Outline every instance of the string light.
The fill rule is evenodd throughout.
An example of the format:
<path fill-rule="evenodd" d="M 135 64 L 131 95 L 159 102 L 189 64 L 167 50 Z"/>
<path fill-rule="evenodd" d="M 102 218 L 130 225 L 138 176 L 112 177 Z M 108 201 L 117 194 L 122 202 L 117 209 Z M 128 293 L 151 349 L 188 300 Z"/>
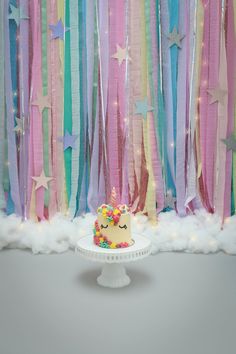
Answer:
<path fill-rule="evenodd" d="M 173 149 L 174 146 L 174 142 L 171 142 L 170 145 Z"/>
<path fill-rule="evenodd" d="M 114 106 L 117 106 L 118 104 L 117 100 L 116 102 L 115 100 L 113 103 Z"/>

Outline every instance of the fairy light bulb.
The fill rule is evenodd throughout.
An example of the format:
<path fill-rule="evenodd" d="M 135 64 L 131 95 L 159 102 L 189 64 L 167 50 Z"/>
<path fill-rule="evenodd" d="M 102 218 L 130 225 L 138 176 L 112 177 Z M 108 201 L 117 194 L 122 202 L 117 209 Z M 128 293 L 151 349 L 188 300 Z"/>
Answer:
<path fill-rule="evenodd" d="M 170 145 L 173 149 L 174 146 L 174 142 L 171 142 Z"/>

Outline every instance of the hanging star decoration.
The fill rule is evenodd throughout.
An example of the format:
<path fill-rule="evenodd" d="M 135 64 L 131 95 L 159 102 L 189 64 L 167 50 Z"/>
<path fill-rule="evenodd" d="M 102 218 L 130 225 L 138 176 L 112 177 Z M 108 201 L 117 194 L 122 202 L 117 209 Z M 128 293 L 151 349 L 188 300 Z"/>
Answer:
<path fill-rule="evenodd" d="M 24 10 L 23 11 L 22 7 L 15 7 L 14 5 L 10 4 L 10 8 L 11 12 L 8 16 L 9 21 L 10 20 L 14 20 L 18 28 L 21 20 L 28 20 L 29 18 L 30 17 L 26 16 Z"/>
<path fill-rule="evenodd" d="M 120 47 L 117 43 L 116 47 L 117 51 L 112 55 L 112 59 L 113 58 L 118 60 L 119 67 L 123 62 L 125 59 L 125 61 L 127 60 L 131 60 L 131 58 L 129 57 L 127 48 L 124 48 Z"/>
<path fill-rule="evenodd" d="M 67 131 L 66 130 L 64 137 L 60 137 L 58 140 L 64 143 L 64 151 L 69 148 L 75 149 L 76 148 L 75 143 L 78 137 L 78 135 L 72 135 Z"/>
<path fill-rule="evenodd" d="M 35 190 L 36 190 L 42 187 L 46 189 L 48 189 L 48 184 L 52 179 L 53 181 L 53 177 L 47 177 L 46 178 L 45 173 L 43 169 L 40 175 L 41 176 L 35 176 L 31 178 L 36 182 L 36 185 Z"/>
<path fill-rule="evenodd" d="M 57 25 L 49 25 L 49 27 L 52 32 L 52 34 L 51 39 L 55 39 L 60 38 L 62 40 L 64 40 L 65 31 L 66 32 L 70 29 L 66 27 L 64 27 L 64 26 L 61 19 L 55 24 Z"/>
<path fill-rule="evenodd" d="M 48 96 L 38 95 L 37 98 L 30 104 L 33 105 L 38 106 L 38 108 L 41 114 L 43 113 L 41 112 L 43 112 L 45 108 L 51 108 L 49 101 L 49 100 Z"/>
<path fill-rule="evenodd" d="M 144 100 L 136 101 L 135 104 L 136 106 L 135 115 L 139 115 L 139 114 L 143 116 L 143 117 L 145 120 L 147 116 L 147 112 L 153 111 L 154 108 L 153 107 L 148 105 L 148 101 L 146 97 Z"/>
<path fill-rule="evenodd" d="M 167 190 L 167 194 L 165 200 L 165 208 L 171 209 L 175 209 L 176 198 L 174 196 L 173 198 L 172 191 L 169 190 L 168 192 Z"/>
<path fill-rule="evenodd" d="M 13 130 L 18 134 L 22 134 L 24 132 L 25 128 L 25 118 L 23 117 L 22 119 L 17 117 L 16 118 L 16 125 Z"/>
<path fill-rule="evenodd" d="M 185 36 L 184 35 L 180 35 L 177 31 L 176 27 L 174 27 L 174 29 L 168 34 L 167 38 L 169 39 L 170 43 L 169 42 L 169 47 L 173 47 L 171 46 L 175 45 L 179 48 L 181 49 L 182 48 L 181 46 L 181 42 Z"/>
<path fill-rule="evenodd" d="M 222 89 L 219 84 L 214 88 L 206 90 L 210 96 L 211 94 L 211 97 L 209 103 L 211 104 L 217 102 L 217 101 L 223 105 L 224 105 L 225 101 L 225 97 L 227 94 L 227 90 Z"/>
<path fill-rule="evenodd" d="M 231 150 L 235 152 L 236 150 L 236 140 L 234 136 L 234 134 L 232 134 L 226 139 L 222 139 L 222 142 L 226 145 L 227 149 L 227 150 Z"/>

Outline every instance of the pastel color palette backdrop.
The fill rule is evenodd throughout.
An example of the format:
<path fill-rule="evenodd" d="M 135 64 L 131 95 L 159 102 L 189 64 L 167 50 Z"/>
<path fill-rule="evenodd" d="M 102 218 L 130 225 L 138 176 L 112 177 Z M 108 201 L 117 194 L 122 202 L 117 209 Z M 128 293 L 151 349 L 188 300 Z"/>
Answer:
<path fill-rule="evenodd" d="M 220 214 L 222 220 L 235 213 L 236 183 L 236 99 L 235 95 L 236 59 L 235 53 L 236 9 L 236 0 L 89 0 L 2 0 L 0 6 L 0 208 L 7 214 L 15 213 L 25 219 L 43 220 L 49 219 L 58 212 L 74 217 L 90 211 L 94 212 L 101 203 L 108 202 L 112 187 L 116 188 L 118 202 L 128 204 L 134 213 L 145 213 L 153 221 L 159 212 L 174 209 L 183 217 L 198 208 L 205 208 L 208 212 Z"/>

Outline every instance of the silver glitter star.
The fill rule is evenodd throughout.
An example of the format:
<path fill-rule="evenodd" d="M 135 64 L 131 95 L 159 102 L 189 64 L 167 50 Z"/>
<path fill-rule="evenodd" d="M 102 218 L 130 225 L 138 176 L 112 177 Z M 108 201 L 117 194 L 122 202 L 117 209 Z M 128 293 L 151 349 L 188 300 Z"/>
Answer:
<path fill-rule="evenodd" d="M 226 146 L 228 151 L 229 150 L 236 151 L 236 140 L 233 134 L 232 134 L 226 139 L 222 139 L 222 141 Z"/>
<path fill-rule="evenodd" d="M 17 26 L 19 26 L 21 20 L 25 20 L 29 19 L 29 17 L 25 15 L 24 10 L 23 11 L 22 7 L 15 7 L 15 6 L 11 4 L 9 5 L 10 7 L 11 13 L 8 15 L 8 19 L 10 19 L 14 20 Z"/>
<path fill-rule="evenodd" d="M 227 90 L 223 90 L 218 84 L 215 88 L 209 89 L 207 91 L 211 96 L 209 103 L 211 104 L 217 102 L 217 101 L 224 105 L 225 101 L 225 97 L 227 94 Z"/>
<path fill-rule="evenodd" d="M 181 42 L 185 36 L 186 35 L 180 35 L 177 31 L 176 27 L 175 26 L 171 33 L 170 31 L 169 36 L 167 36 L 170 42 L 169 45 L 169 47 L 173 47 L 171 46 L 175 45 L 179 48 L 181 48 Z"/>
<path fill-rule="evenodd" d="M 167 194 L 165 200 L 165 208 L 170 208 L 175 209 L 176 198 L 174 196 L 173 198 L 172 191 L 167 191 Z"/>
<path fill-rule="evenodd" d="M 22 116 L 22 118 L 16 117 L 16 125 L 13 130 L 18 134 L 24 134 L 25 132 L 28 128 L 28 121 L 26 117 Z"/>

